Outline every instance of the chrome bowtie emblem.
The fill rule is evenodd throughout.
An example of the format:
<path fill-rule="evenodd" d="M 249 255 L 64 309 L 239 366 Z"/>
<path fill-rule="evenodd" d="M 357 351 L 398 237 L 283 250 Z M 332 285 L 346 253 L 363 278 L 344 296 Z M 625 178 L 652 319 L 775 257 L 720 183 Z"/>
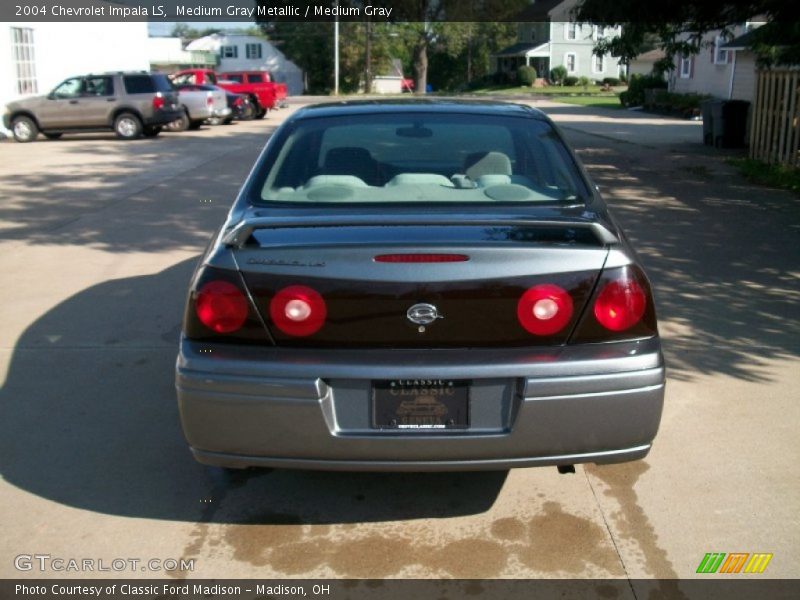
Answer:
<path fill-rule="evenodd" d="M 407 314 L 408 320 L 417 325 L 427 325 L 443 317 L 438 311 L 437 307 L 431 304 L 425 303 L 420 303 L 412 306 L 408 309 Z"/>

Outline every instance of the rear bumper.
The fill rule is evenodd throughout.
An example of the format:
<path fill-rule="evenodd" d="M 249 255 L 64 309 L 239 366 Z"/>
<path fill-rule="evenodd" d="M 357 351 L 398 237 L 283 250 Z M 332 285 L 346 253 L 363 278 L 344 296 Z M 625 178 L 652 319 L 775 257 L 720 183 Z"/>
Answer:
<path fill-rule="evenodd" d="M 230 108 L 226 106 L 227 107 L 221 108 L 216 108 L 212 110 L 212 117 L 225 117 L 229 116 L 232 112 Z"/>
<path fill-rule="evenodd" d="M 322 351 L 213 345 L 182 340 L 175 378 L 184 433 L 198 461 L 228 467 L 258 466 L 342 470 L 476 470 L 587 462 L 606 463 L 639 459 L 646 455 L 659 426 L 664 394 L 664 367 L 658 338 L 644 341 L 537 350 Z M 402 379 L 471 379 L 470 406 L 472 428 L 464 432 L 396 432 L 370 429 L 371 380 Z"/>
<path fill-rule="evenodd" d="M 161 109 L 144 118 L 144 125 L 151 126 L 166 125 L 180 118 L 183 113 L 181 109 Z"/>

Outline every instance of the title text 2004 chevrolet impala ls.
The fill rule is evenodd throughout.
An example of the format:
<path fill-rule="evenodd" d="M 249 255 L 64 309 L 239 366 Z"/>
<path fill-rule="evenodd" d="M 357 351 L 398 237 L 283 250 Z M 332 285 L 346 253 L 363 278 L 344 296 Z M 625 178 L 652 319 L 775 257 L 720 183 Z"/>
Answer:
<path fill-rule="evenodd" d="M 177 390 L 183 429 L 196 459 L 209 465 L 364 470 L 452 470 L 620 462 L 645 457 L 658 430 L 664 394 L 664 368 L 650 286 L 633 252 L 588 177 L 547 117 L 535 109 L 511 104 L 440 101 L 340 102 L 300 109 L 272 136 L 192 278 L 177 366 Z"/>

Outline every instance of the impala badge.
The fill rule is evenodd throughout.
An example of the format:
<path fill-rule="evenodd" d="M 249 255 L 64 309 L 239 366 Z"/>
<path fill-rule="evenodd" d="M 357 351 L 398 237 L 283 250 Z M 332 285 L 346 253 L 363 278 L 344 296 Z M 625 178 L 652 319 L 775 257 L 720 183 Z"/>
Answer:
<path fill-rule="evenodd" d="M 427 325 L 434 322 L 437 319 L 443 318 L 434 305 L 426 303 L 420 303 L 412 306 L 408 309 L 407 314 L 408 320 L 417 325 Z"/>

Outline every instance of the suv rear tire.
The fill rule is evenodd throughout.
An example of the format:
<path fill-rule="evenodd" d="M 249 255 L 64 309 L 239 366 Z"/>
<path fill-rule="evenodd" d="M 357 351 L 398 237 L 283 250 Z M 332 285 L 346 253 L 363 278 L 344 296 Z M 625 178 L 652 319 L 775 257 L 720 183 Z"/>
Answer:
<path fill-rule="evenodd" d="M 135 115 L 129 112 L 124 112 L 117 116 L 114 122 L 114 130 L 118 138 L 129 140 L 136 139 L 142 135 L 143 127 L 140 119 Z"/>
<path fill-rule="evenodd" d="M 22 143 L 27 143 L 33 141 L 37 137 L 39 130 L 34 120 L 26 116 L 19 116 L 13 119 L 11 129 L 16 141 Z"/>

